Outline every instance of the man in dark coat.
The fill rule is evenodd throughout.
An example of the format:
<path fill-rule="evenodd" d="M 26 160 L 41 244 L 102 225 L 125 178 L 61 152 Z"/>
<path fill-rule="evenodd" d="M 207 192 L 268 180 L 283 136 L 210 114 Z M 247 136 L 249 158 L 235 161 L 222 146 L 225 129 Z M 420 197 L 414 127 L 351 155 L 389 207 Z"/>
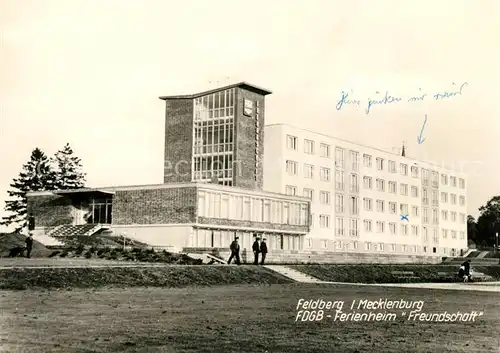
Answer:
<path fill-rule="evenodd" d="M 471 260 L 469 260 L 465 261 L 462 265 L 464 267 L 465 277 L 466 275 L 469 280 L 470 278 L 470 266 Z"/>
<path fill-rule="evenodd" d="M 231 255 L 228 261 L 228 263 L 229 265 L 234 257 L 236 258 L 236 264 L 239 265 L 240 265 L 240 258 L 239 254 L 240 250 L 240 246 L 238 243 L 238 237 L 236 237 L 234 241 L 230 244 Z"/>
<path fill-rule="evenodd" d="M 261 265 L 264 265 L 265 261 L 266 255 L 268 252 L 266 241 L 266 238 L 263 238 L 261 243 L 260 246 L 260 251 L 262 255 L 261 260 Z"/>
<path fill-rule="evenodd" d="M 25 243 L 26 241 L 27 258 L 30 258 L 31 253 L 33 244 L 33 236 L 31 232 L 30 232 L 28 237 L 26 238 Z"/>
<path fill-rule="evenodd" d="M 258 265 L 258 261 L 260 249 L 259 238 L 256 236 L 255 240 L 252 246 L 253 251 L 254 255 L 254 265 Z"/>

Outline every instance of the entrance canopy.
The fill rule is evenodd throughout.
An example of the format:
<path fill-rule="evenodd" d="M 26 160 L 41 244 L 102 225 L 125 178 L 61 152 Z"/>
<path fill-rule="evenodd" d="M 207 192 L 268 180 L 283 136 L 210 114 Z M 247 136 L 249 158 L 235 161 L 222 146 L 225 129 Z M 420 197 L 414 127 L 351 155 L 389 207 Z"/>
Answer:
<path fill-rule="evenodd" d="M 102 190 L 90 188 L 80 188 L 82 189 L 62 190 L 56 190 L 52 192 L 55 194 L 72 198 L 108 198 L 112 197 L 115 193 L 111 191 Z"/>

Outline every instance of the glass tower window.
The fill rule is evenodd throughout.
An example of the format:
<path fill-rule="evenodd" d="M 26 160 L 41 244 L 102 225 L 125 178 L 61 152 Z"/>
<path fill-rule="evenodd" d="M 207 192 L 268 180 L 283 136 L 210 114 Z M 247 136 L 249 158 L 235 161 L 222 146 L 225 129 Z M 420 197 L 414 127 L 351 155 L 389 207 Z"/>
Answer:
<path fill-rule="evenodd" d="M 217 178 L 219 184 L 224 185 L 232 186 L 233 182 L 234 121 L 235 89 L 233 88 L 194 99 L 194 116 L 193 177 L 193 181 L 209 181 Z"/>

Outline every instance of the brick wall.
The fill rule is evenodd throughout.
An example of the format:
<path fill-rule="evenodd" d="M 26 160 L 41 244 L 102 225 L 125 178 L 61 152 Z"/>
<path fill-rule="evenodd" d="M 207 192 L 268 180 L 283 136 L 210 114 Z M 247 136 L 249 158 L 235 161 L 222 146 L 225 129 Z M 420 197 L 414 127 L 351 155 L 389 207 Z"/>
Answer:
<path fill-rule="evenodd" d="M 140 224 L 152 224 L 185 223 L 195 222 L 196 214 L 196 187 L 185 187 L 183 188 L 175 188 L 153 189 L 138 190 L 116 191 L 113 202 L 113 225 Z"/>
<path fill-rule="evenodd" d="M 234 166 L 234 178 L 235 186 L 247 189 L 256 190 L 261 190 L 263 186 L 263 169 L 265 109 L 264 105 L 265 101 L 264 96 L 241 88 L 236 88 L 236 95 L 235 120 L 236 127 L 235 136 L 236 145 L 234 158 L 236 162 Z M 255 122 L 256 109 L 255 101 L 259 101 L 259 123 L 260 127 L 259 130 L 260 139 L 259 148 L 259 166 L 256 171 L 255 162 L 256 155 L 255 150 L 256 129 Z M 254 102 L 253 117 L 243 115 L 244 99 L 249 99 Z M 257 180 L 254 179 L 257 173 Z"/>
<path fill-rule="evenodd" d="M 258 222 L 238 220 L 223 219 L 200 217 L 198 217 L 198 223 L 204 224 L 232 226 L 244 228 L 270 229 L 282 230 L 283 232 L 290 231 L 294 231 L 303 232 L 305 235 L 308 231 L 308 226 L 288 225 L 282 224 L 278 224 L 263 222 Z"/>
<path fill-rule="evenodd" d="M 64 224 L 69 224 L 73 222 L 73 217 L 72 212 L 73 208 L 71 199 L 63 196 L 53 195 L 48 196 L 30 196 L 27 200 L 27 207 L 28 215 L 31 215 L 35 217 L 35 227 L 53 227 Z"/>
<path fill-rule="evenodd" d="M 165 137 L 164 164 L 164 183 L 190 182 L 192 178 L 192 162 L 193 128 L 193 99 L 176 99 L 174 100 L 166 100 Z"/>

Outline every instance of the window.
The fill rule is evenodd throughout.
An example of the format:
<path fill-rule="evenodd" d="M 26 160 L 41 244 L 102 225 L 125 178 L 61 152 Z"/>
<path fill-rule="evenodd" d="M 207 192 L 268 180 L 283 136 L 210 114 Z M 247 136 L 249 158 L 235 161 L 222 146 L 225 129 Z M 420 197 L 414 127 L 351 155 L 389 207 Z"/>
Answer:
<path fill-rule="evenodd" d="M 414 225 L 410 226 L 412 227 L 412 235 L 416 236 L 420 235 L 418 233 L 418 226 Z"/>
<path fill-rule="evenodd" d="M 320 215 L 319 217 L 320 227 L 323 228 L 330 228 L 330 216 L 328 215 Z"/>
<path fill-rule="evenodd" d="M 448 218 L 448 212 L 444 210 L 441 211 L 442 216 L 442 220 L 446 221 Z"/>
<path fill-rule="evenodd" d="M 438 209 L 433 209 L 432 212 L 432 223 L 436 225 L 437 224 L 439 224 L 439 214 Z"/>
<path fill-rule="evenodd" d="M 372 221 L 370 220 L 365 220 L 363 221 L 364 227 L 365 232 L 372 232 Z"/>
<path fill-rule="evenodd" d="M 344 212 L 344 195 L 340 194 L 336 194 L 335 196 L 336 198 L 335 202 L 336 210 L 337 213 L 341 213 Z"/>
<path fill-rule="evenodd" d="M 400 191 L 401 195 L 406 196 L 408 195 L 408 185 L 406 184 L 400 184 Z"/>
<path fill-rule="evenodd" d="M 418 206 L 412 206 L 412 216 L 414 217 L 418 217 L 419 215 L 419 210 Z"/>
<path fill-rule="evenodd" d="M 336 189 L 339 190 L 344 190 L 344 172 L 340 171 L 336 171 L 335 176 Z"/>
<path fill-rule="evenodd" d="M 377 227 L 377 233 L 384 233 L 385 231 L 385 222 L 381 221 L 377 221 L 376 225 Z"/>
<path fill-rule="evenodd" d="M 379 249 L 380 251 L 384 251 L 384 243 L 379 243 Z"/>
<path fill-rule="evenodd" d="M 392 214 L 396 214 L 397 212 L 397 204 L 398 203 L 389 201 L 388 203 L 389 207 L 389 213 Z"/>
<path fill-rule="evenodd" d="M 350 211 L 351 215 L 358 215 L 359 213 L 359 205 L 358 198 L 356 197 L 351 197 L 350 200 Z"/>
<path fill-rule="evenodd" d="M 340 148 L 337 147 L 335 151 L 335 164 L 336 168 L 343 169 L 344 169 L 345 165 L 345 162 L 344 149 Z"/>
<path fill-rule="evenodd" d="M 451 235 L 452 239 L 456 239 L 457 237 L 456 231 L 455 230 L 451 230 Z"/>
<path fill-rule="evenodd" d="M 364 176 L 363 179 L 364 188 L 367 189 L 372 189 L 372 177 L 366 176 Z"/>
<path fill-rule="evenodd" d="M 376 179 L 376 184 L 377 190 L 382 192 L 385 191 L 385 183 L 383 179 Z"/>
<path fill-rule="evenodd" d="M 460 223 L 466 223 L 466 215 L 464 213 L 460 213 L 459 218 L 460 216 Z"/>
<path fill-rule="evenodd" d="M 456 204 L 457 202 L 456 194 L 450 194 L 450 198 L 451 204 Z"/>
<path fill-rule="evenodd" d="M 432 171 L 432 186 L 437 188 L 438 186 L 439 188 L 439 173 L 436 171 Z"/>
<path fill-rule="evenodd" d="M 422 169 L 421 174 L 422 172 L 422 185 L 425 186 L 429 186 L 429 170 L 425 169 Z"/>
<path fill-rule="evenodd" d="M 395 194 L 396 192 L 397 186 L 396 182 L 392 181 L 389 181 L 388 184 L 388 189 L 389 193 Z"/>
<path fill-rule="evenodd" d="M 411 169 L 411 173 L 412 177 L 417 178 L 418 178 L 419 174 L 419 170 L 418 167 L 412 166 Z"/>
<path fill-rule="evenodd" d="M 465 239 L 465 232 L 464 231 L 460 231 L 460 238 L 461 240 Z"/>
<path fill-rule="evenodd" d="M 443 203 L 447 203 L 448 199 L 448 194 L 445 192 L 441 192 L 441 202 Z"/>
<path fill-rule="evenodd" d="M 350 174 L 350 192 L 355 193 L 359 192 L 359 179 L 357 174 Z"/>
<path fill-rule="evenodd" d="M 462 178 L 460 178 L 459 181 L 459 188 L 461 189 L 465 189 L 465 180 Z"/>
<path fill-rule="evenodd" d="M 452 187 L 456 187 L 456 177 L 452 176 L 450 176 L 450 183 Z"/>
<path fill-rule="evenodd" d="M 354 151 L 350 151 L 351 162 L 352 166 L 352 171 L 356 172 L 359 171 L 359 153 Z"/>
<path fill-rule="evenodd" d="M 384 201 L 382 200 L 377 200 L 376 202 L 377 212 L 384 212 Z"/>
<path fill-rule="evenodd" d="M 457 212 L 453 211 L 450 211 L 450 220 L 453 222 L 457 222 Z"/>
<path fill-rule="evenodd" d="M 313 178 L 314 166 L 309 164 L 304 164 L 304 177 L 307 178 Z"/>
<path fill-rule="evenodd" d="M 411 193 L 412 197 L 417 197 L 419 196 L 418 191 L 418 187 L 416 186 L 411 186 Z"/>
<path fill-rule="evenodd" d="M 287 185 L 286 188 L 286 195 L 295 196 L 297 195 L 297 188 L 294 186 Z"/>
<path fill-rule="evenodd" d="M 329 168 L 321 167 L 320 170 L 320 180 L 323 181 L 330 181 L 330 170 Z"/>
<path fill-rule="evenodd" d="M 336 235 L 339 236 L 344 236 L 345 234 L 343 218 L 341 217 L 336 217 Z"/>
<path fill-rule="evenodd" d="M 293 150 L 297 150 L 297 137 L 289 135 L 287 135 L 287 148 Z"/>
<path fill-rule="evenodd" d="M 396 173 L 396 163 L 393 161 L 389 160 L 388 163 L 388 171 L 391 173 Z"/>
<path fill-rule="evenodd" d="M 448 183 L 448 176 L 445 174 L 441 174 L 441 184 L 443 185 L 447 185 Z"/>
<path fill-rule="evenodd" d="M 314 192 L 312 189 L 304 188 L 303 191 L 303 197 L 305 197 L 311 200 L 312 202 L 313 198 Z"/>
<path fill-rule="evenodd" d="M 427 208 L 422 208 L 422 222 L 425 223 L 429 223 L 429 209 Z"/>
<path fill-rule="evenodd" d="M 425 205 L 429 205 L 428 190 L 427 188 L 422 188 L 422 204 Z"/>
<path fill-rule="evenodd" d="M 443 239 L 447 239 L 448 234 L 448 230 L 444 229 L 442 229 L 442 237 Z"/>
<path fill-rule="evenodd" d="M 321 157 L 330 158 L 330 145 L 323 143 L 321 143 L 320 146 L 320 153 Z"/>
<path fill-rule="evenodd" d="M 437 190 L 432 190 L 432 206 L 438 206 L 439 203 L 438 192 Z"/>
<path fill-rule="evenodd" d="M 423 225 L 422 230 L 423 239 L 426 243 L 428 240 L 428 228 L 424 226 Z"/>
<path fill-rule="evenodd" d="M 349 222 L 350 236 L 356 237 L 359 235 L 358 224 L 358 220 L 356 219 L 350 219 Z"/>
<path fill-rule="evenodd" d="M 367 251 L 371 250 L 371 243 L 367 242 L 365 244 L 365 250 L 367 250 Z"/>
<path fill-rule="evenodd" d="M 372 157 L 369 155 L 365 154 L 364 153 L 363 158 L 364 167 L 369 168 L 373 167 L 372 166 Z"/>
<path fill-rule="evenodd" d="M 408 205 L 406 204 L 400 204 L 400 214 L 403 215 L 408 215 Z"/>
<path fill-rule="evenodd" d="M 384 168 L 384 160 L 381 158 L 376 158 L 376 162 L 377 170 L 378 170 L 382 171 Z"/>
<path fill-rule="evenodd" d="M 397 228 L 396 227 L 396 223 L 390 222 L 388 225 L 390 233 L 390 234 L 395 235 L 396 233 Z"/>
<path fill-rule="evenodd" d="M 288 174 L 294 176 L 292 175 L 297 175 L 298 169 L 298 167 L 297 162 L 289 160 L 287 160 L 286 163 L 286 170 Z"/>
<path fill-rule="evenodd" d="M 403 163 L 400 163 L 400 174 L 405 175 L 403 176 L 407 176 L 408 174 L 408 165 Z"/>
<path fill-rule="evenodd" d="M 404 235 L 408 235 L 408 226 L 405 224 L 401 224 L 401 234 Z"/>
<path fill-rule="evenodd" d="M 368 198 L 364 198 L 363 200 L 364 206 L 364 210 L 368 211 L 372 211 L 372 199 Z"/>
<path fill-rule="evenodd" d="M 330 203 L 330 192 L 326 191 L 320 191 L 320 203 L 325 205 L 329 205 Z"/>
<path fill-rule="evenodd" d="M 464 206 L 465 204 L 465 196 L 460 196 L 459 198 L 459 202 L 461 206 Z"/>
<path fill-rule="evenodd" d="M 314 142 L 314 141 L 309 140 L 305 139 L 304 142 L 304 153 L 309 154 L 314 154 L 315 147 Z"/>
<path fill-rule="evenodd" d="M 392 252 L 396 252 L 396 244 L 391 244 L 391 250 Z"/>
<path fill-rule="evenodd" d="M 439 243 L 439 237 L 438 230 L 439 229 L 435 228 L 433 230 L 433 242 L 435 243 Z"/>

